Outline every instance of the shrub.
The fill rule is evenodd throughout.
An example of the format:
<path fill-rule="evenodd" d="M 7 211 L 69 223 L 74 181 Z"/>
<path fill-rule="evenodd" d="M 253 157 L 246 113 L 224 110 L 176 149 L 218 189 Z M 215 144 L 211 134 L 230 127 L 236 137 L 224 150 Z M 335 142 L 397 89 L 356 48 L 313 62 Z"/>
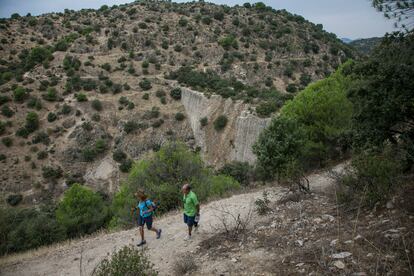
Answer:
<path fill-rule="evenodd" d="M 149 100 L 149 93 L 144 93 L 144 96 L 143 94 L 142 99 L 147 100 Z"/>
<path fill-rule="evenodd" d="M 161 126 L 164 122 L 164 121 L 163 119 L 159 119 L 155 121 L 150 125 L 154 128 L 157 128 Z"/>
<path fill-rule="evenodd" d="M 10 137 L 3 137 L 2 139 L 2 143 L 7 147 L 8 147 L 12 146 L 13 142 L 12 138 Z"/>
<path fill-rule="evenodd" d="M 305 134 L 303 128 L 298 125 L 297 121 L 283 117 L 278 117 L 273 119 L 268 127 L 260 133 L 259 138 L 253 147 L 253 151 L 256 155 L 260 166 L 264 168 L 268 176 L 272 177 L 276 175 L 283 178 L 287 173 L 288 165 L 291 160 L 296 160 L 301 157 L 304 149 Z"/>
<path fill-rule="evenodd" d="M 43 168 L 42 166 L 42 176 L 46 179 L 52 180 L 56 180 L 62 177 L 63 173 L 62 169 L 59 167 L 44 166 Z"/>
<path fill-rule="evenodd" d="M 185 115 L 183 113 L 179 112 L 175 114 L 175 119 L 178 121 L 183 121 L 185 119 Z"/>
<path fill-rule="evenodd" d="M 37 159 L 39 160 L 43 160 L 47 158 L 48 156 L 48 155 L 47 151 L 41 151 L 37 153 Z"/>
<path fill-rule="evenodd" d="M 88 188 L 84 187 L 79 184 L 73 184 L 65 193 L 63 199 L 59 204 L 56 213 L 56 218 L 59 223 L 64 226 L 69 237 L 73 237 L 85 234 L 89 234 L 94 232 L 103 226 L 107 222 L 109 214 L 108 208 L 105 204 L 101 196 Z"/>
<path fill-rule="evenodd" d="M 97 153 L 101 153 L 105 152 L 107 148 L 107 144 L 106 144 L 105 140 L 101 139 L 98 139 L 95 143 L 95 150 Z"/>
<path fill-rule="evenodd" d="M 241 184 L 246 186 L 247 185 L 248 185 L 252 177 L 252 168 L 247 162 L 233 161 L 225 164 L 222 168 L 218 170 L 218 173 L 229 176 L 233 177 L 236 180 Z"/>
<path fill-rule="evenodd" d="M 188 21 L 185 17 L 181 17 L 178 22 L 179 26 L 183 27 L 187 26 L 188 22 Z"/>
<path fill-rule="evenodd" d="M 207 126 L 208 122 L 208 118 L 206 117 L 204 117 L 200 119 L 200 123 L 201 127 L 203 127 Z"/>
<path fill-rule="evenodd" d="M 94 276 L 113 276 L 124 275 L 147 276 L 154 276 L 158 274 L 153 268 L 153 266 L 149 260 L 149 259 L 142 250 L 138 250 L 132 247 L 125 246 L 110 257 L 106 258 L 100 262 L 94 270 L 92 274 Z"/>
<path fill-rule="evenodd" d="M 76 96 L 77 101 L 80 102 L 84 102 L 88 100 L 86 95 L 83 93 L 78 93 Z"/>
<path fill-rule="evenodd" d="M 92 162 L 96 157 L 98 153 L 97 152 L 95 149 L 88 146 L 84 148 L 83 147 L 82 153 L 82 157 L 85 162 Z"/>
<path fill-rule="evenodd" d="M 160 89 L 156 91 L 156 97 L 162 98 L 160 97 L 165 97 L 166 95 L 165 91 L 161 89 Z"/>
<path fill-rule="evenodd" d="M 175 100 L 180 100 L 182 95 L 182 92 L 180 88 L 175 88 L 170 91 L 170 96 Z"/>
<path fill-rule="evenodd" d="M 91 103 L 91 107 L 97 111 L 101 111 L 103 109 L 101 101 L 97 99 L 94 99 Z"/>
<path fill-rule="evenodd" d="M 37 110 L 41 110 L 42 108 L 42 103 L 40 98 L 34 97 L 30 97 L 27 103 L 27 107 L 30 108 L 36 109 Z"/>
<path fill-rule="evenodd" d="M 197 263 L 195 259 L 193 254 L 187 253 L 176 260 L 173 266 L 174 275 L 190 275 L 191 273 L 192 272 L 197 270 Z"/>
<path fill-rule="evenodd" d="M 48 134 L 43 131 L 40 131 L 36 133 L 33 138 L 32 141 L 33 144 L 43 143 L 45 145 L 49 145 L 50 141 Z"/>
<path fill-rule="evenodd" d="M 52 101 L 52 102 L 57 100 L 58 98 L 57 92 L 55 88 L 48 88 L 47 93 L 45 94 L 43 94 L 43 99 L 44 99 L 48 101 Z"/>
<path fill-rule="evenodd" d="M 58 224 L 54 217 L 48 209 L 54 210 L 52 206 L 41 206 L 40 211 L 36 208 L 0 208 L 0 219 L 2 222 L 0 226 L 0 255 L 21 251 L 38 247 L 62 240 L 66 237 L 64 228 Z"/>
<path fill-rule="evenodd" d="M 363 153 L 354 157 L 351 164 L 351 168 L 348 173 L 342 176 L 341 182 L 348 187 L 352 197 L 358 198 L 362 197 L 363 203 L 372 207 L 378 202 L 383 202 L 390 197 L 401 182 L 402 168 L 399 154 L 394 151 L 387 148 L 382 152 Z"/>
<path fill-rule="evenodd" d="M 297 91 L 297 87 L 296 84 L 291 83 L 289 84 L 288 85 L 286 89 L 287 92 L 291 93 L 295 93 Z"/>
<path fill-rule="evenodd" d="M 137 124 L 135 121 L 127 121 L 124 125 L 123 130 L 124 128 L 124 130 L 127 134 L 131 133 L 139 128 L 138 122 Z"/>
<path fill-rule="evenodd" d="M 131 170 L 133 163 L 134 162 L 130 159 L 126 159 L 122 161 L 119 167 L 121 172 L 127 173 Z"/>
<path fill-rule="evenodd" d="M 268 198 L 268 193 L 265 191 L 264 190 L 262 197 L 263 195 L 263 198 L 259 198 L 255 200 L 255 211 L 260 215 L 266 215 L 271 209 L 269 206 L 270 201 Z"/>
<path fill-rule="evenodd" d="M 174 51 L 179 52 L 183 51 L 182 50 L 182 46 L 178 44 L 177 43 L 174 47 Z"/>
<path fill-rule="evenodd" d="M 72 110 L 72 107 L 68 105 L 66 103 L 62 106 L 61 113 L 65 115 L 69 114 Z"/>
<path fill-rule="evenodd" d="M 144 78 L 143 80 L 139 82 L 139 85 L 144 91 L 149 90 L 152 88 L 151 82 L 147 79 Z"/>
<path fill-rule="evenodd" d="M 2 106 L 1 110 L 1 114 L 8 118 L 10 118 L 14 115 L 14 111 L 11 109 L 10 108 L 8 105 L 3 105 L 5 106 Z"/>
<path fill-rule="evenodd" d="M 218 42 L 220 46 L 221 46 L 226 50 L 230 50 L 231 47 L 235 48 L 233 49 L 238 49 L 238 44 L 237 40 L 233 35 L 229 35 L 229 36 L 224 37 L 219 40 Z"/>
<path fill-rule="evenodd" d="M 236 190 L 240 188 L 240 184 L 235 180 L 231 177 L 222 175 L 215 175 L 217 176 L 212 176 L 210 180 L 211 182 L 210 190 L 211 194 L 216 195 L 222 196 L 223 195 L 227 192 L 232 190 Z"/>
<path fill-rule="evenodd" d="M 22 87 L 18 87 L 14 89 L 13 93 L 14 101 L 18 102 L 22 102 L 26 99 L 27 95 L 27 94 L 26 90 Z"/>
<path fill-rule="evenodd" d="M 113 160 L 114 160 L 119 163 L 126 159 L 127 157 L 127 156 L 122 150 L 118 149 L 113 152 Z"/>
<path fill-rule="evenodd" d="M 276 111 L 277 111 L 278 107 L 276 102 L 274 101 L 268 102 L 263 102 L 259 104 L 256 108 L 256 111 L 260 118 L 261 117 L 267 117 L 269 116 Z"/>
<path fill-rule="evenodd" d="M 10 101 L 10 97 L 6 95 L 0 95 L 0 105 L 2 105 Z"/>
<path fill-rule="evenodd" d="M 108 63 L 106 63 L 101 66 L 104 70 L 105 70 L 109 72 L 111 71 L 111 65 Z"/>
<path fill-rule="evenodd" d="M 33 112 L 29 112 L 26 116 L 26 120 L 25 129 L 30 133 L 31 133 L 38 129 L 39 125 L 39 119 L 37 113 Z"/>
<path fill-rule="evenodd" d="M 57 115 L 55 113 L 51 112 L 49 112 L 47 118 L 48 122 L 53 122 L 57 119 Z"/>
<path fill-rule="evenodd" d="M 225 115 L 221 115 L 219 116 L 218 116 L 216 120 L 215 120 L 213 124 L 214 124 L 214 127 L 216 131 L 220 131 L 226 127 L 228 120 L 226 116 Z"/>
<path fill-rule="evenodd" d="M 6 200 L 9 205 L 14 206 L 18 205 L 23 199 L 23 196 L 20 194 L 12 194 L 8 196 Z"/>

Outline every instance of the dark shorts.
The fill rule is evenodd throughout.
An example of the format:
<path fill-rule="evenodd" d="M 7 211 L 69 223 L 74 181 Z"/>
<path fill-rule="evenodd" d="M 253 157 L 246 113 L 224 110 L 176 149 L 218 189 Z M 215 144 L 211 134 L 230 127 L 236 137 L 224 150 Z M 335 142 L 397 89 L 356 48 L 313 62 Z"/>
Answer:
<path fill-rule="evenodd" d="M 196 226 L 197 228 L 197 222 L 195 222 L 195 216 L 187 216 L 185 213 L 184 216 L 184 223 L 188 225 L 189 227 Z"/>
<path fill-rule="evenodd" d="M 153 220 L 152 214 L 151 216 L 145 217 L 139 216 L 138 219 L 138 226 L 142 226 L 142 228 L 145 224 L 147 225 L 147 229 L 151 229 L 152 228 Z"/>

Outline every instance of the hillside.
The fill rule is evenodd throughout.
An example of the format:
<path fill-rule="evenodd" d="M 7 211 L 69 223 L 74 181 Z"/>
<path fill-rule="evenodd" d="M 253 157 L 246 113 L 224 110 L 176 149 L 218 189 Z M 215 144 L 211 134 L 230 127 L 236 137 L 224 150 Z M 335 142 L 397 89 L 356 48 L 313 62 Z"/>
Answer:
<path fill-rule="evenodd" d="M 354 51 L 332 35 L 299 16 L 293 15 L 283 10 L 275 11 L 261 4 L 230 7 L 199 2 L 182 4 L 163 2 L 138 2 L 131 4 L 111 7 L 103 6 L 98 10 L 67 11 L 36 16 L 15 16 L 0 21 L 0 92 L 0 134 L 1 198 L 14 205 L 21 201 L 26 204 L 34 204 L 59 197 L 66 188 L 76 182 L 83 183 L 105 194 L 113 194 L 131 166 L 132 160 L 138 160 L 169 140 L 182 140 L 195 150 L 215 149 L 205 160 L 218 167 L 238 156 L 242 159 L 250 155 L 230 154 L 222 150 L 235 143 L 231 137 L 252 137 L 242 132 L 237 135 L 238 117 L 241 113 L 231 115 L 231 104 L 239 105 L 238 112 L 244 112 L 256 117 L 268 117 L 275 112 L 300 89 L 309 83 L 327 76 L 345 60 L 355 55 Z M 207 100 L 213 94 L 219 94 L 217 108 L 205 114 L 213 116 L 205 119 L 204 129 L 197 117 L 191 118 L 182 102 L 180 86 L 187 86 L 206 95 Z M 229 116 L 229 123 L 224 131 L 216 131 L 213 122 L 221 115 Z M 205 145 L 198 137 L 207 137 L 212 145 Z M 245 147 L 250 148 L 251 140 Z"/>
<path fill-rule="evenodd" d="M 375 47 L 379 45 L 382 39 L 383 38 L 377 37 L 372 37 L 374 38 L 360 39 L 354 40 L 349 43 L 349 45 L 353 47 L 357 50 L 363 54 L 368 55 L 373 51 Z"/>

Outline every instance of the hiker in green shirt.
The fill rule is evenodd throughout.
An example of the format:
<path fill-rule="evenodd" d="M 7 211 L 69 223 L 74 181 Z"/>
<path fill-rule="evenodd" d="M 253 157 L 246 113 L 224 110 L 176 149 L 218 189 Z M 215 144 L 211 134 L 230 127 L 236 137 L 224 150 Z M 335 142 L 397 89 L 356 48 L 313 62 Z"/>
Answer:
<path fill-rule="evenodd" d="M 191 192 L 191 187 L 187 182 L 182 188 L 183 195 L 184 211 L 184 223 L 187 224 L 188 228 L 188 236 L 184 239 L 186 240 L 190 240 L 191 238 L 192 230 L 193 226 L 198 228 L 198 224 L 200 213 L 200 206 L 196 195 L 192 190 Z"/>

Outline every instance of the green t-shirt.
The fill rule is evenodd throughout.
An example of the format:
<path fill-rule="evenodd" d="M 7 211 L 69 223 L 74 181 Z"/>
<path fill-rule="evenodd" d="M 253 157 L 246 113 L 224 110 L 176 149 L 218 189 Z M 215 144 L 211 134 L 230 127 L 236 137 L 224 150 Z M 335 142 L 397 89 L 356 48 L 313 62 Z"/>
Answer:
<path fill-rule="evenodd" d="M 197 208 L 196 207 L 199 203 L 196 195 L 194 192 L 190 191 L 188 194 L 183 196 L 184 208 L 184 214 L 186 214 L 188 216 L 195 216 L 197 212 Z"/>

